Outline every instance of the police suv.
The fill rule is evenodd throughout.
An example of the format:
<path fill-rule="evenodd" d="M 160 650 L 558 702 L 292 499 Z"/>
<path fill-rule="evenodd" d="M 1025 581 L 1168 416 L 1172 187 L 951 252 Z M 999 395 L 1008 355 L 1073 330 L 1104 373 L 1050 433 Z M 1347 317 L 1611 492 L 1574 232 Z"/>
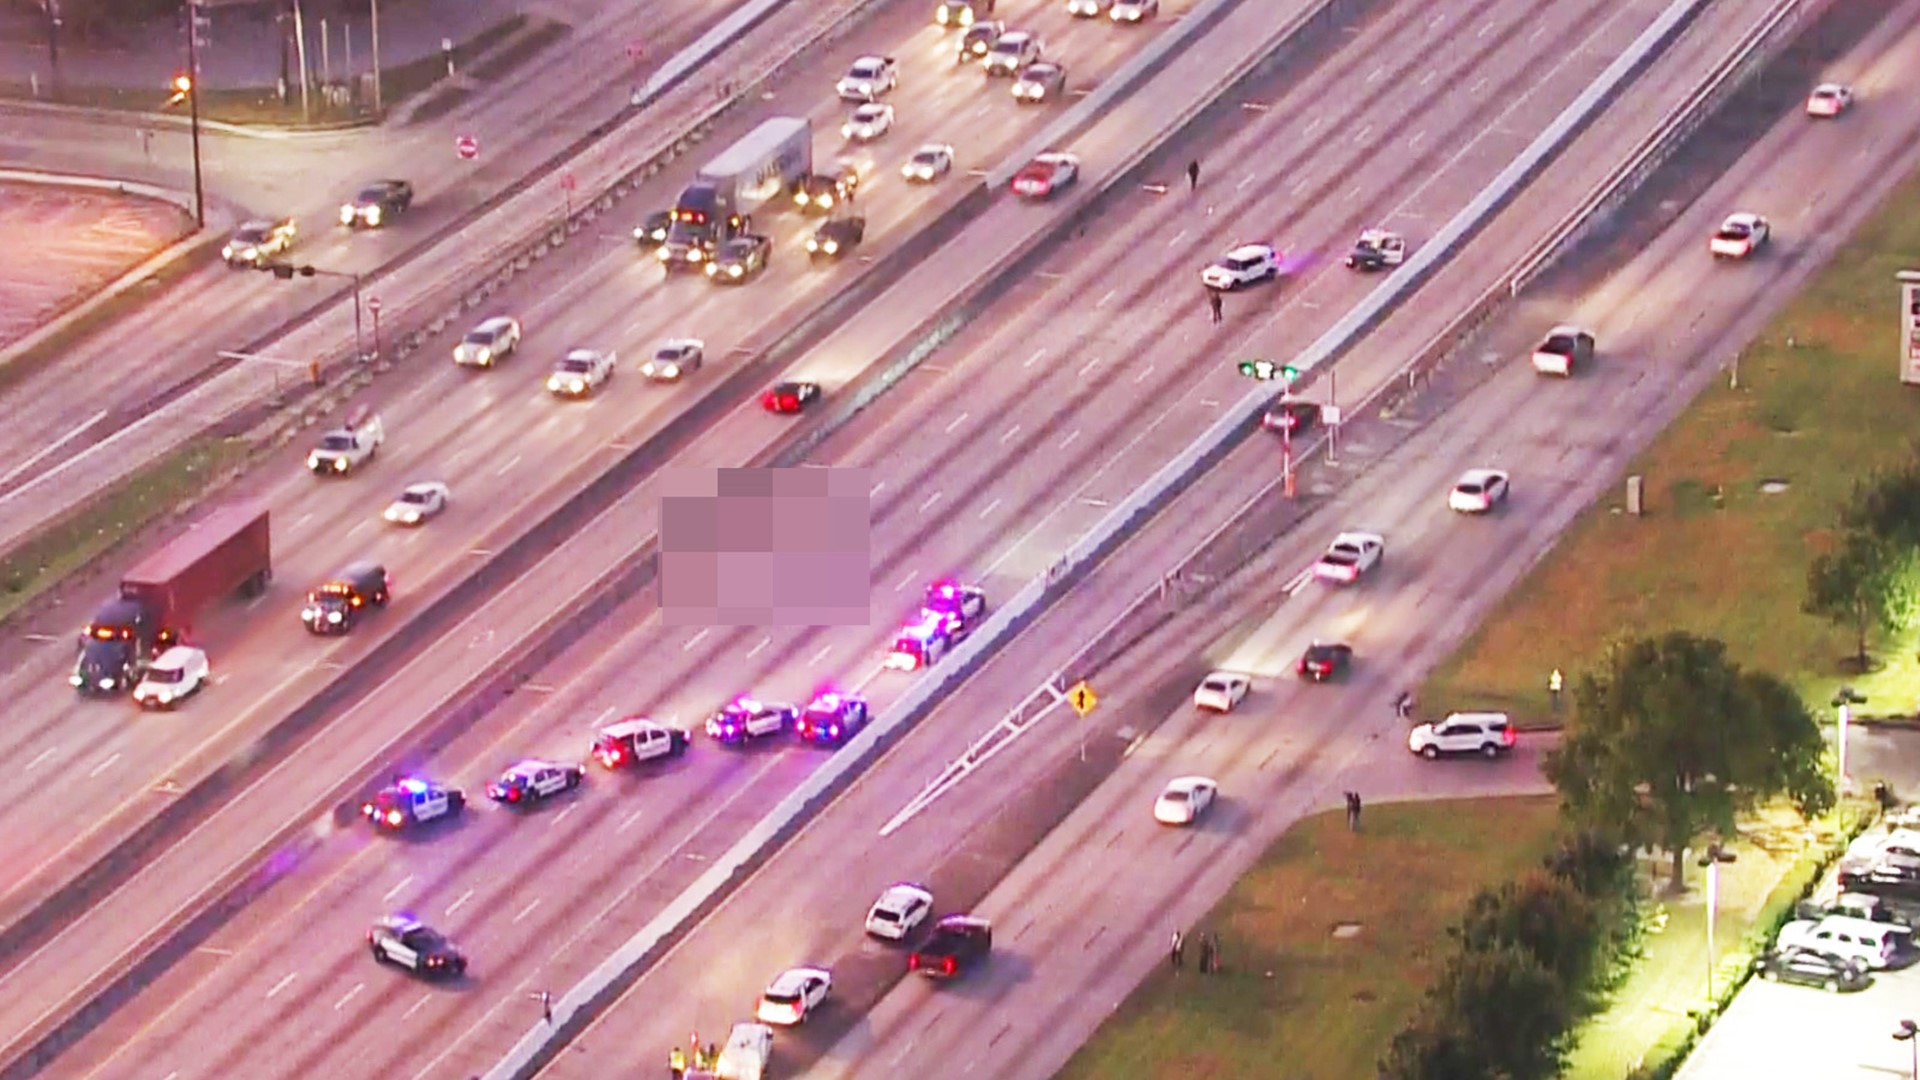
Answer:
<path fill-rule="evenodd" d="M 392 784 L 378 792 L 360 810 L 376 827 L 395 831 L 420 825 L 461 812 L 466 805 L 462 791 L 428 780 L 400 775 Z"/>
<path fill-rule="evenodd" d="M 685 752 L 690 742 L 690 734 L 687 730 L 671 728 L 643 718 L 628 718 L 599 730 L 590 752 L 606 768 L 613 769 L 661 758 L 676 757 Z"/>
<path fill-rule="evenodd" d="M 584 768 L 577 764 L 528 759 L 511 766 L 498 780 L 487 783 L 487 794 L 493 801 L 516 805 L 523 805 L 548 798 L 578 786 L 584 776 Z"/>
<path fill-rule="evenodd" d="M 717 741 L 729 744 L 743 743 L 756 738 L 780 734 L 795 722 L 799 710 L 792 705 L 764 703 L 745 695 L 737 698 L 711 717 L 705 724 L 707 734 Z"/>
<path fill-rule="evenodd" d="M 368 935 L 370 950 L 376 962 L 390 963 L 427 977 L 457 977 L 464 974 L 467 964 L 466 958 L 454 944 L 438 932 L 406 915 L 389 915 L 375 922 Z"/>

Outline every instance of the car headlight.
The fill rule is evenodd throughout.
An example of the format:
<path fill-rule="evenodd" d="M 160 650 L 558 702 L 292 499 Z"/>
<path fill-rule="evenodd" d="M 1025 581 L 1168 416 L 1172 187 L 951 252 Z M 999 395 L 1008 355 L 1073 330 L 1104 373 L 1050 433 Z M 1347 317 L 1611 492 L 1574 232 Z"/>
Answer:
<path fill-rule="evenodd" d="M 828 255 L 836 254 L 839 248 L 837 241 L 829 240 L 824 245 L 824 250 Z"/>
<path fill-rule="evenodd" d="M 668 248 L 663 246 L 656 251 L 656 258 L 662 262 L 666 262 L 670 257 L 670 252 Z"/>
<path fill-rule="evenodd" d="M 111 690 L 116 686 L 116 681 L 112 678 L 102 678 L 97 681 L 97 687 L 102 690 Z"/>
<path fill-rule="evenodd" d="M 419 511 L 409 509 L 403 513 L 403 519 L 409 523 L 416 523 L 421 520 L 421 515 Z"/>
<path fill-rule="evenodd" d="M 345 472 L 348 467 L 348 461 L 345 457 L 336 459 L 333 463 L 333 466 L 336 471 Z"/>
<path fill-rule="evenodd" d="M 378 224 L 382 216 L 382 209 L 377 205 L 366 208 L 365 216 L 370 225 L 374 225 Z"/>
<path fill-rule="evenodd" d="M 222 247 L 222 255 L 223 259 L 232 259 L 236 250 L 230 244 Z"/>
<path fill-rule="evenodd" d="M 342 224 L 351 224 L 355 217 L 355 210 L 353 206 L 349 204 L 343 205 L 340 209 L 340 220 Z"/>
<path fill-rule="evenodd" d="M 343 613 L 337 610 L 327 612 L 326 621 L 333 624 L 339 624 L 343 619 Z"/>
<path fill-rule="evenodd" d="M 689 260 L 696 263 L 702 262 L 705 258 L 705 253 L 702 249 L 695 247 L 690 250 L 688 254 Z"/>
<path fill-rule="evenodd" d="M 322 461 L 318 454 L 310 454 L 308 461 L 308 467 L 311 469 L 317 469 L 321 467 Z"/>
<path fill-rule="evenodd" d="M 815 238 L 809 238 L 806 245 L 809 252 L 814 252 L 819 250 L 819 241 Z"/>
<path fill-rule="evenodd" d="M 483 347 L 476 350 L 473 354 L 478 361 L 482 363 L 486 363 L 490 362 L 492 354 L 490 348 Z"/>
<path fill-rule="evenodd" d="M 738 264 L 734 264 L 728 267 L 728 275 L 737 279 L 743 275 L 744 269 L 742 265 Z"/>
<path fill-rule="evenodd" d="M 667 364 L 661 370 L 662 377 L 671 378 L 677 378 L 679 374 L 679 367 L 675 364 Z"/>

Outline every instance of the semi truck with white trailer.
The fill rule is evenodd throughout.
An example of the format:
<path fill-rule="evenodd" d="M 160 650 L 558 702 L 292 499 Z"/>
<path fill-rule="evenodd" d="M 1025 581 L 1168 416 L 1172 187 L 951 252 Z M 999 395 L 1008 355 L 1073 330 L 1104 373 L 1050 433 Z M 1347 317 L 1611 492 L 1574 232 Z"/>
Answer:
<path fill-rule="evenodd" d="M 813 172 L 812 126 L 807 118 L 778 117 L 766 120 L 703 167 L 675 201 L 665 243 L 659 248 L 659 258 L 668 269 L 697 269 L 711 257 L 717 246 L 734 236 L 751 231 L 750 215 L 763 207 L 790 199 L 795 188 Z"/>

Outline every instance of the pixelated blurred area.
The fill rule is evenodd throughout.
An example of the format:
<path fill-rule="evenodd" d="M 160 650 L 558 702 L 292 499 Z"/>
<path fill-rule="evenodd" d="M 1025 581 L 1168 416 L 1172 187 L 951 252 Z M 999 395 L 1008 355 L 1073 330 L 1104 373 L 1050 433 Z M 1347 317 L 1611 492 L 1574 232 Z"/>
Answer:
<path fill-rule="evenodd" d="M 674 469 L 665 474 L 660 517 L 661 553 L 658 599 L 663 620 L 668 626 L 777 627 L 869 625 L 871 591 L 870 510 L 871 469 L 797 468 Z"/>

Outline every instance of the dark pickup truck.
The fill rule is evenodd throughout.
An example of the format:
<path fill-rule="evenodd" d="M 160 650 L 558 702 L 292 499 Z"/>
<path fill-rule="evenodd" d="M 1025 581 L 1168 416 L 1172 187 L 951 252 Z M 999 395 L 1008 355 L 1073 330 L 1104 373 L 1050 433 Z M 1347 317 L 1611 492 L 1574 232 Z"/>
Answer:
<path fill-rule="evenodd" d="M 953 978 L 987 960 L 992 948 L 991 924 L 986 920 L 968 915 L 950 915 L 940 920 L 929 937 L 909 958 L 909 969 L 934 978 Z"/>

